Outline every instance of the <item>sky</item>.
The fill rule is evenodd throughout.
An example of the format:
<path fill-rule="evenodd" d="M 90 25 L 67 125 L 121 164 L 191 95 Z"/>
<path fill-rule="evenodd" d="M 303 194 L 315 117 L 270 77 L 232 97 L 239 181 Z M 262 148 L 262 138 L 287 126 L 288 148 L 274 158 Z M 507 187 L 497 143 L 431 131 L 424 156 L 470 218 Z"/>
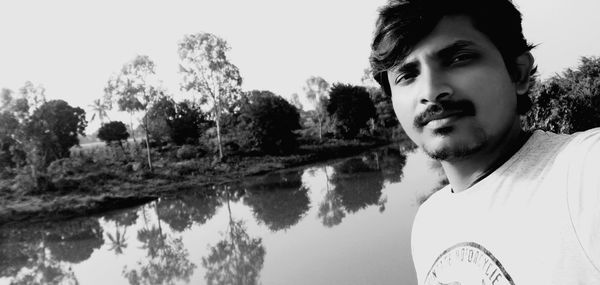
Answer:
<path fill-rule="evenodd" d="M 102 1 L 32 0 L 11 1 L 0 0 L 0 88 L 7 88 L 17 91 L 27 80 L 45 87 L 47 99 L 63 99 L 73 106 L 84 108 L 90 120 L 92 100 L 101 98 L 109 78 L 137 55 L 147 55 L 156 63 L 156 72 L 164 87 L 179 100 L 193 96 L 180 91 L 179 84 L 177 45 L 187 34 L 210 32 L 226 40 L 231 48 L 227 58 L 240 69 L 243 80 L 242 90 L 268 90 L 286 98 L 297 92 L 302 97 L 302 87 L 309 76 L 321 76 L 330 83 L 336 82 L 358 84 L 368 63 L 369 47 L 378 8 L 388 0 L 306 0 L 300 1 L 278 0 L 245 0 L 147 1 L 106 0 Z M 542 79 L 577 66 L 581 56 L 600 56 L 600 18 L 596 15 L 600 8 L 600 0 L 513 0 L 523 13 L 523 25 L 526 38 L 537 46 L 533 51 Z M 128 121 L 128 115 L 111 112 L 110 119 Z M 99 121 L 91 121 L 87 133 L 95 131 L 99 126 Z"/>

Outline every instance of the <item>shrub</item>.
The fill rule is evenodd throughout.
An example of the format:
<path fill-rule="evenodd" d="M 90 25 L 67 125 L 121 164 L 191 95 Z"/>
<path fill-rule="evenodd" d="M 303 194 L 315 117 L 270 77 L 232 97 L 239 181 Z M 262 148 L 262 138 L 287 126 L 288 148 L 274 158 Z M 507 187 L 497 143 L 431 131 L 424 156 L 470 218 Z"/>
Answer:
<path fill-rule="evenodd" d="M 266 153 L 284 153 L 289 152 L 297 148 L 297 137 L 294 131 L 300 128 L 300 118 L 297 109 L 284 99 L 268 91 L 250 91 L 241 103 L 240 118 L 241 122 L 239 126 L 240 132 L 247 132 L 250 145 L 257 148 Z"/>
<path fill-rule="evenodd" d="M 183 145 L 177 150 L 176 155 L 178 159 L 186 160 L 190 159 L 195 158 L 197 154 L 197 148 L 191 145 Z"/>

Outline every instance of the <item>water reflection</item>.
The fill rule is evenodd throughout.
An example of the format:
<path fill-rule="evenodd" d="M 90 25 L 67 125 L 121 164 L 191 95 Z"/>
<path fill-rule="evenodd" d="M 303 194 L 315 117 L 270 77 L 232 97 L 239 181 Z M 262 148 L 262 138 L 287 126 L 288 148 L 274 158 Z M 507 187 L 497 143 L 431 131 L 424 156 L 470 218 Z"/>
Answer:
<path fill-rule="evenodd" d="M 0 277 L 13 277 L 11 284 L 78 284 L 77 279 L 71 269 L 71 264 L 76 264 L 89 259 L 93 252 L 101 247 L 104 242 L 102 238 L 102 229 L 97 220 L 85 219 L 78 219 L 56 224 L 31 225 L 9 229 L 3 229 L 0 233 L 0 240 L 2 245 L 0 249 Z"/>
<path fill-rule="evenodd" d="M 252 208 L 254 216 L 259 222 L 265 224 L 272 231 L 277 231 L 287 229 L 298 223 L 310 207 L 310 201 L 308 195 L 308 189 L 302 185 L 302 171 L 289 171 L 270 174 L 254 180 L 250 180 L 244 184 L 245 192 L 244 203 Z"/>
<path fill-rule="evenodd" d="M 210 254 L 202 259 L 203 266 L 206 270 L 205 278 L 208 284 L 257 284 L 261 269 L 262 269 L 265 255 L 266 252 L 261 238 L 253 238 L 248 234 L 243 220 L 233 218 L 229 200 L 227 200 L 227 206 L 229 217 L 229 221 L 227 231 L 222 234 L 222 239 L 215 245 L 210 248 Z"/>
<path fill-rule="evenodd" d="M 196 267 L 194 263 L 189 260 L 189 254 L 187 249 L 185 248 L 181 237 L 177 237 L 163 230 L 161 223 L 161 216 L 158 205 L 159 202 L 154 202 L 154 207 L 158 218 L 156 224 L 149 223 L 145 210 L 143 210 L 144 226 L 137 233 L 137 239 L 141 244 L 141 248 L 146 250 L 146 256 L 142 259 L 138 261 L 134 267 L 125 266 L 122 273 L 132 285 L 143 284 L 174 284 L 175 281 L 181 281 L 188 282 Z"/>
<path fill-rule="evenodd" d="M 103 218 L 108 222 L 112 222 L 115 228 L 113 233 L 107 231 L 106 235 L 110 243 L 110 247 L 109 250 L 113 251 L 117 255 L 121 255 L 126 248 L 127 250 L 127 228 L 135 224 L 138 218 L 137 209 L 128 209 L 123 211 L 110 213 Z"/>
<path fill-rule="evenodd" d="M 0 229 L 0 284 L 100 284 L 315 284 L 408 283 L 389 277 L 390 272 L 398 272 L 398 263 L 407 268 L 399 270 L 405 274 L 412 271 L 408 249 L 408 234 L 416 206 L 414 186 L 401 185 L 407 179 L 423 183 L 424 178 L 404 177 L 407 154 L 397 149 L 389 148 L 324 165 L 298 170 L 288 170 L 245 180 L 239 183 L 192 191 L 154 201 L 144 206 L 107 213 L 103 216 Z M 305 270 L 323 272 L 310 281 L 299 279 L 304 277 L 286 277 L 290 272 L 305 275 Z M 380 273 L 368 275 L 367 279 L 343 278 L 338 275 L 360 274 L 362 269 Z M 357 263 L 352 272 L 333 268 L 349 268 L 352 262 Z M 427 189 L 437 187 L 437 175 L 430 184 Z M 107 273 L 96 273 L 101 267 Z M 280 279 L 274 278 L 279 274 L 285 275 Z M 373 256 L 364 256 L 369 251 Z M 424 164 L 428 168 L 437 168 Z"/>
<path fill-rule="evenodd" d="M 222 203 L 214 193 L 209 194 L 194 192 L 196 193 L 189 193 L 184 197 L 180 196 L 162 199 L 157 203 L 157 210 L 159 214 L 159 218 L 170 226 L 175 232 L 181 232 L 190 228 L 194 223 L 201 225 L 205 223 L 215 215 L 216 210 Z"/>
<path fill-rule="evenodd" d="M 322 202 L 320 203 L 318 216 L 321 220 L 323 225 L 327 227 L 332 227 L 340 224 L 346 215 L 354 213 L 370 206 L 377 206 L 380 212 L 384 212 L 387 197 L 381 195 L 385 183 L 396 183 L 400 181 L 403 174 L 402 170 L 406 162 L 406 155 L 395 149 L 384 149 L 380 152 L 374 152 L 358 157 L 347 159 L 332 166 L 333 170 L 330 174 L 326 167 L 322 168 L 327 180 L 325 183 L 326 187 L 326 193 Z"/>

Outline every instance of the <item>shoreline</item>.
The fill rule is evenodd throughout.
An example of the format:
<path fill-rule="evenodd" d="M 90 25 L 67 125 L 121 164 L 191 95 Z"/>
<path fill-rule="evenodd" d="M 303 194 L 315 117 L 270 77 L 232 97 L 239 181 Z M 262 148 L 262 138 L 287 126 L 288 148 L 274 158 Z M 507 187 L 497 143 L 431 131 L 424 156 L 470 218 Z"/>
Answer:
<path fill-rule="evenodd" d="M 201 165 L 198 159 L 161 164 L 159 161 L 154 172 L 150 172 L 143 169 L 124 173 L 117 167 L 104 166 L 93 172 L 71 175 L 55 181 L 53 191 L 36 195 L 2 195 L 0 205 L 0 227 L 16 224 L 59 220 L 102 213 L 108 211 L 141 205 L 162 197 L 189 191 L 211 191 L 210 187 L 238 181 L 247 177 L 262 175 L 270 172 L 297 167 L 307 167 L 313 164 L 360 154 L 365 151 L 393 144 L 389 142 L 375 141 L 373 142 L 345 142 L 340 144 L 305 146 L 295 153 L 283 156 L 253 155 L 228 156 L 221 162 L 205 165 L 203 169 L 197 169 L 201 174 L 195 172 L 185 175 L 172 175 L 172 168 L 181 164 Z"/>

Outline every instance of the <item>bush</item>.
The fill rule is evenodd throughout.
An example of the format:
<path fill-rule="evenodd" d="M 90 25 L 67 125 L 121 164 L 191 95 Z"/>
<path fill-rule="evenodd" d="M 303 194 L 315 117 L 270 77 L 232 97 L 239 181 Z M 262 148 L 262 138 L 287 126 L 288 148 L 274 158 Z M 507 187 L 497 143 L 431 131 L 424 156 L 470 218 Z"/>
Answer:
<path fill-rule="evenodd" d="M 187 175 L 196 174 L 198 173 L 202 165 L 198 162 L 193 160 L 185 160 L 187 161 L 178 162 L 172 165 L 172 170 L 177 174 L 183 176 Z"/>
<path fill-rule="evenodd" d="M 297 137 L 294 131 L 300 128 L 300 117 L 297 109 L 284 99 L 268 91 L 252 91 L 247 93 L 241 105 L 240 116 L 241 123 L 238 127 L 240 133 L 248 133 L 248 141 L 250 145 L 257 148 L 266 153 L 287 153 L 297 148 Z"/>
<path fill-rule="evenodd" d="M 197 154 L 197 148 L 191 145 L 183 145 L 177 150 L 176 155 L 178 159 L 186 160 L 190 159 L 195 158 Z"/>

